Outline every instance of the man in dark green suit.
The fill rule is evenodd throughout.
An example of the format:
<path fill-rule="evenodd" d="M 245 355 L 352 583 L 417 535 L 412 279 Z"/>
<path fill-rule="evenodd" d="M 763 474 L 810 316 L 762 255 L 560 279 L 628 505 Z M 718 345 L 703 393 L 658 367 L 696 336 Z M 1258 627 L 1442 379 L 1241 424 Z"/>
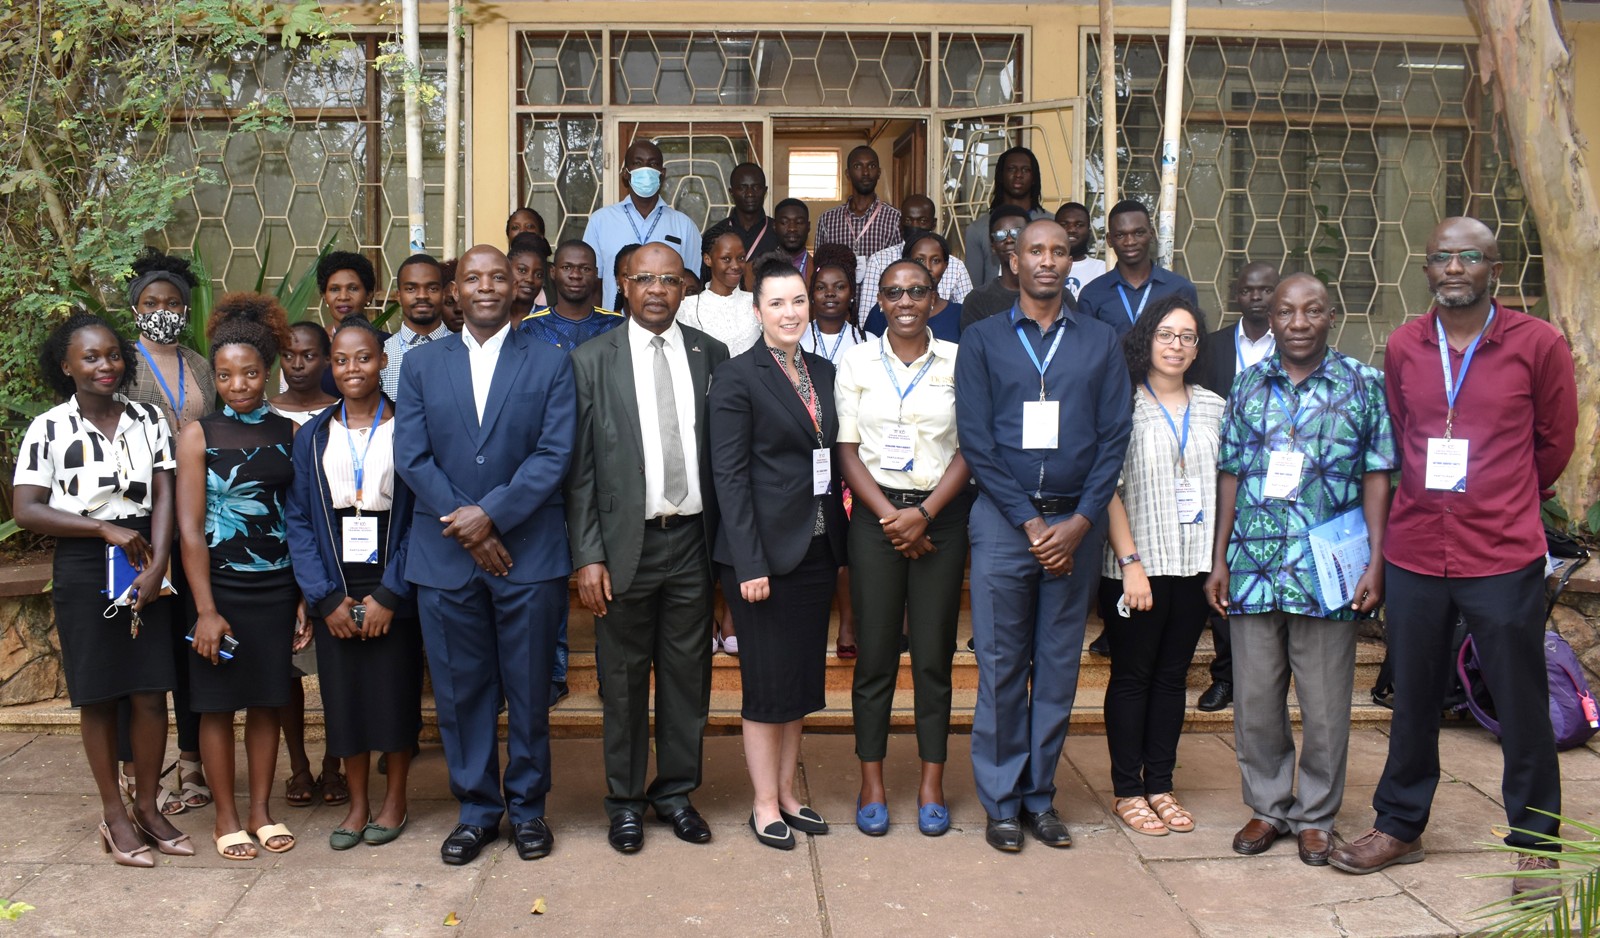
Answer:
<path fill-rule="evenodd" d="M 669 245 L 649 244 L 636 251 L 619 283 L 628 300 L 629 322 L 578 347 L 571 356 L 578 397 L 577 437 L 566 485 L 567 526 L 581 603 L 596 615 L 596 656 L 604 688 L 604 740 L 610 844 L 623 853 L 636 852 L 643 844 L 643 816 L 647 804 L 687 842 L 707 843 L 712 832 L 688 799 L 701 781 L 702 740 L 710 694 L 712 591 L 710 552 L 717 526 L 708 450 L 706 400 L 713 369 L 729 358 L 724 344 L 675 320 L 685 290 L 681 259 Z M 650 677 L 655 668 L 656 778 L 646 787 L 650 742 Z"/>

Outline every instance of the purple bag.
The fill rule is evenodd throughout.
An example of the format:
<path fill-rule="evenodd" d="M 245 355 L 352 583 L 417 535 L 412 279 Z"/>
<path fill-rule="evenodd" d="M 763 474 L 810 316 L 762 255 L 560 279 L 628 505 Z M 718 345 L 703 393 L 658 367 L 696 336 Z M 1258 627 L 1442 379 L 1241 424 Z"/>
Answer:
<path fill-rule="evenodd" d="M 1564 638 L 1554 631 L 1546 631 L 1544 641 L 1549 693 L 1549 711 L 1557 749 L 1563 751 L 1581 746 L 1600 730 L 1600 713 L 1576 655 Z M 1498 737 L 1502 728 L 1493 715 L 1493 701 L 1482 678 L 1483 667 L 1470 634 L 1462 644 L 1457 661 L 1457 672 L 1467 692 L 1465 706 L 1482 726 Z"/>

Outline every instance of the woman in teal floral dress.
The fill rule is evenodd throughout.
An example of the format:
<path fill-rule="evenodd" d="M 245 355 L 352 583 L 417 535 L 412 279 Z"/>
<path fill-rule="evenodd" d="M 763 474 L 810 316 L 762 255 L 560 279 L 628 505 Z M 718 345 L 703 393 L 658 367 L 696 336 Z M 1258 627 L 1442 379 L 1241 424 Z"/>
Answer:
<path fill-rule="evenodd" d="M 283 309 L 272 299 L 254 294 L 231 294 L 220 300 L 209 327 L 217 393 L 225 408 L 198 420 L 180 439 L 178 458 L 178 518 L 184 563 L 197 615 L 192 634 L 194 652 L 205 660 L 189 670 L 193 709 L 201 715 L 201 756 L 206 778 L 215 795 L 217 852 L 229 860 L 250 860 L 258 855 L 247 828 L 268 852 L 285 852 L 295 845 L 287 826 L 274 823 L 268 811 L 268 798 L 275 772 L 279 730 L 276 708 L 288 704 L 291 690 L 291 647 L 300 595 L 290 565 L 285 536 L 284 503 L 293 476 L 291 452 L 294 422 L 269 410 L 265 397 L 267 378 L 287 330 Z M 235 800 L 233 714 L 244 708 L 249 800 L 248 824 L 241 823 Z"/>

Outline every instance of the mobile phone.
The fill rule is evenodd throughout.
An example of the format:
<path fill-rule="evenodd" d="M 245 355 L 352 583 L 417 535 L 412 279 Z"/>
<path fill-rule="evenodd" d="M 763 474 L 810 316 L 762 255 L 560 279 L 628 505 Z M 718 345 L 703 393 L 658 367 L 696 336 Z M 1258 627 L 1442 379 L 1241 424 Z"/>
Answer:
<path fill-rule="evenodd" d="M 355 604 L 350 611 L 350 616 L 358 631 L 364 631 L 364 624 L 367 607 L 363 604 Z"/>
<path fill-rule="evenodd" d="M 221 639 L 218 656 L 225 660 L 233 660 L 240 643 L 231 635 L 224 634 Z M 192 644 L 195 640 L 196 625 L 192 626 L 185 636 L 185 640 Z"/>

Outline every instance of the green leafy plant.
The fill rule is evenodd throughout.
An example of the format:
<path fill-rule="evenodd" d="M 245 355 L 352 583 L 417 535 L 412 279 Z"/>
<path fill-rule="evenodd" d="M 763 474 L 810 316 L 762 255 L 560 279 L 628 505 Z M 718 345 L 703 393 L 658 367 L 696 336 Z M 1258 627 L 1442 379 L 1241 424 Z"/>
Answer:
<path fill-rule="evenodd" d="M 1584 840 L 1558 836 L 1548 838 L 1552 849 L 1536 850 L 1514 847 L 1498 842 L 1483 845 L 1498 852 L 1527 854 L 1559 861 L 1559 869 L 1526 872 L 1520 875 L 1548 881 L 1551 892 L 1538 898 L 1507 897 L 1474 911 L 1474 919 L 1487 921 L 1484 927 L 1472 933 L 1487 938 L 1547 936 L 1551 938 L 1583 938 L 1600 934 L 1600 828 L 1559 815 L 1541 812 L 1588 835 Z M 1519 874 L 1509 871 L 1476 875 L 1470 878 L 1506 879 Z M 1543 838 L 1541 834 L 1519 831 Z"/>
<path fill-rule="evenodd" d="M 1578 519 L 1573 517 L 1559 497 L 1554 497 L 1541 503 L 1541 520 L 1549 527 L 1568 533 L 1592 547 L 1600 547 L 1600 502 L 1593 503 Z"/>
<path fill-rule="evenodd" d="M 0 920 L 16 921 L 24 914 L 34 910 L 33 906 L 23 902 L 0 899 Z"/>

